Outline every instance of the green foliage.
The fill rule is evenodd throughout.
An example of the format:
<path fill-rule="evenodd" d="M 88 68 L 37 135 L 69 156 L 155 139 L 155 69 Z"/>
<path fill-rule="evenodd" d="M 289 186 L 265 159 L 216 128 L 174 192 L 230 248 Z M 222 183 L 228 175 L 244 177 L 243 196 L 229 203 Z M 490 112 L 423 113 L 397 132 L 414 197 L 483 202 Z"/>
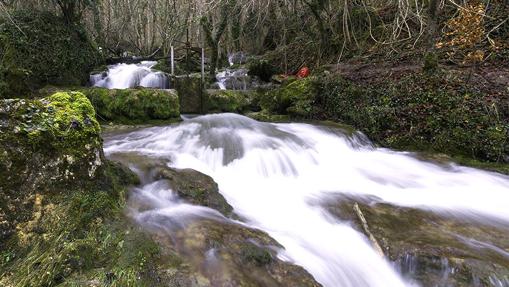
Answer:
<path fill-rule="evenodd" d="M 110 90 L 102 88 L 81 89 L 90 100 L 95 108 L 100 119 L 106 121 L 110 121 L 122 123 L 144 123 L 151 120 L 169 120 L 178 118 L 180 114 L 179 101 L 178 97 L 175 92 L 149 89 L 140 89 Z"/>
<path fill-rule="evenodd" d="M 271 78 L 276 72 L 276 71 L 275 67 L 266 60 L 261 59 L 263 60 L 255 60 L 251 61 L 248 65 L 248 72 L 250 76 L 255 76 L 259 77 L 262 81 L 269 82 L 270 82 Z"/>
<path fill-rule="evenodd" d="M 0 51 L 1 55 L 0 70 L 0 98 L 27 96 L 32 92 L 46 84 L 61 85 L 77 85 L 84 84 L 88 81 L 89 73 L 95 66 L 99 65 L 101 60 L 95 47 L 89 39 L 83 27 L 76 24 L 70 25 L 60 18 L 48 12 L 24 11 L 15 11 L 12 15 L 12 20 L 17 24 L 15 25 L 8 19 L 0 19 Z"/>
<path fill-rule="evenodd" d="M 438 59 L 438 55 L 435 53 L 430 52 L 424 55 L 424 63 L 423 70 L 428 73 L 432 73 L 436 71 L 437 71 L 439 62 Z"/>
<path fill-rule="evenodd" d="M 323 112 L 323 116 L 352 125 L 360 129 L 374 140 L 386 146 L 395 148 L 419 150 L 429 150 L 496 162 L 506 161 L 509 153 L 508 135 L 509 131 L 509 112 L 502 100 L 480 93 L 457 77 L 443 73 L 432 74 L 415 74 L 407 76 L 396 82 L 384 82 L 361 85 L 333 76 L 326 77 L 321 80 L 318 103 Z"/>

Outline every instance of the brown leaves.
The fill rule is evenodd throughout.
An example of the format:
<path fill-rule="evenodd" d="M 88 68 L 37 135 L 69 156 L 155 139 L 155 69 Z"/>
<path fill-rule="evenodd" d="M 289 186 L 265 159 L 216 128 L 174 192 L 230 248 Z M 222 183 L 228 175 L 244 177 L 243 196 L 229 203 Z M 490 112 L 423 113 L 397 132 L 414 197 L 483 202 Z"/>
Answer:
<path fill-rule="evenodd" d="M 463 63 L 470 63 L 481 62 L 484 60 L 485 52 L 479 49 L 475 49 L 478 45 L 482 43 L 485 38 L 486 33 L 484 23 L 485 13 L 485 5 L 482 3 L 469 3 L 463 7 L 459 7 L 459 14 L 455 17 L 447 21 L 446 26 L 447 30 L 444 34 L 444 40 L 439 42 L 435 45 L 437 49 L 448 48 L 452 50 L 448 53 L 451 57 L 463 50 L 467 50 L 467 54 L 463 57 Z"/>

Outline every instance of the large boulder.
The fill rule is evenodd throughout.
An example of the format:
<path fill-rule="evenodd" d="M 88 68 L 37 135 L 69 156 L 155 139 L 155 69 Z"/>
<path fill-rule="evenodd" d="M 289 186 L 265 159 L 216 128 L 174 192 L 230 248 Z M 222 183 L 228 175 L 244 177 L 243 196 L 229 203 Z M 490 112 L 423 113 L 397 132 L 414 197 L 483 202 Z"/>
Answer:
<path fill-rule="evenodd" d="M 36 192 L 42 192 L 58 185 L 77 184 L 95 178 L 97 171 L 103 164 L 102 143 L 100 136 L 100 127 L 95 118 L 95 112 L 91 104 L 83 94 L 71 92 L 69 93 L 57 93 L 49 97 L 38 100 L 27 100 L 21 99 L 0 101 L 0 171 L 0 199 L 0 241 L 14 232 L 17 223 L 28 220 L 33 204 L 33 200 Z"/>
<path fill-rule="evenodd" d="M 306 79 L 293 80 L 286 83 L 280 87 L 262 94 L 258 101 L 261 108 L 268 113 L 273 114 L 281 114 L 288 115 L 295 118 L 309 118 L 312 114 L 313 107 L 317 93 L 317 90 L 315 82 L 313 78 L 304 78 Z"/>
<path fill-rule="evenodd" d="M 253 90 L 241 91 L 243 90 L 207 90 L 205 104 L 204 104 L 206 112 L 230 112 L 241 113 L 247 111 L 255 111 L 259 109 L 256 106 L 256 100 L 258 96 L 258 92 Z"/>
<path fill-rule="evenodd" d="M 97 112 L 99 120 L 118 123 L 144 123 L 155 120 L 164 121 L 178 119 L 180 115 L 179 97 L 175 90 L 161 90 L 144 88 L 130 89 L 117 89 L 111 90 L 103 88 L 90 88 L 81 90 L 90 100 Z"/>

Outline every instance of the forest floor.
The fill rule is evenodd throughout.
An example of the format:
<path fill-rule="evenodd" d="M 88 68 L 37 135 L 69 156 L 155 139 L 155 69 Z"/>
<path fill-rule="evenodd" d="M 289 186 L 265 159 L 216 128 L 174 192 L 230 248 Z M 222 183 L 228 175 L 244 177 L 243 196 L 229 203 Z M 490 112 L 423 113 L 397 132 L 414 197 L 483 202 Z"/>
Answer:
<path fill-rule="evenodd" d="M 332 72 L 338 73 L 348 79 L 357 83 L 366 83 L 375 82 L 381 80 L 390 80 L 395 81 L 409 74 L 418 72 L 422 70 L 422 64 L 411 63 L 407 62 L 400 63 L 390 62 L 375 62 L 369 63 L 347 62 L 336 65 L 330 67 Z M 439 68 L 440 69 L 469 76 L 469 83 L 477 87 L 481 90 L 485 90 L 491 93 L 499 93 L 505 90 L 507 93 L 509 90 L 509 67 L 502 67 L 490 64 L 483 66 L 468 66 L 446 65 L 440 65 Z"/>

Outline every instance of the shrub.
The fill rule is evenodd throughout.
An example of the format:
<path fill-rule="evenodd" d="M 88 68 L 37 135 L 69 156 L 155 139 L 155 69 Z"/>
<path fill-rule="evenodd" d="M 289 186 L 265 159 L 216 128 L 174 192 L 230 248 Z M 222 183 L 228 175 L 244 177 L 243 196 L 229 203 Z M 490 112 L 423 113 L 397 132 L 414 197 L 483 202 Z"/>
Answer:
<path fill-rule="evenodd" d="M 509 112 L 502 98 L 495 98 L 483 93 L 468 85 L 461 78 L 442 73 L 428 74 L 423 72 L 406 76 L 395 82 L 384 82 L 359 85 L 336 76 L 325 77 L 320 80 L 317 104 L 324 114 L 320 116 L 350 124 L 360 129 L 375 141 L 389 147 L 405 149 L 428 150 L 442 152 L 496 162 L 507 161 L 509 153 Z"/>

